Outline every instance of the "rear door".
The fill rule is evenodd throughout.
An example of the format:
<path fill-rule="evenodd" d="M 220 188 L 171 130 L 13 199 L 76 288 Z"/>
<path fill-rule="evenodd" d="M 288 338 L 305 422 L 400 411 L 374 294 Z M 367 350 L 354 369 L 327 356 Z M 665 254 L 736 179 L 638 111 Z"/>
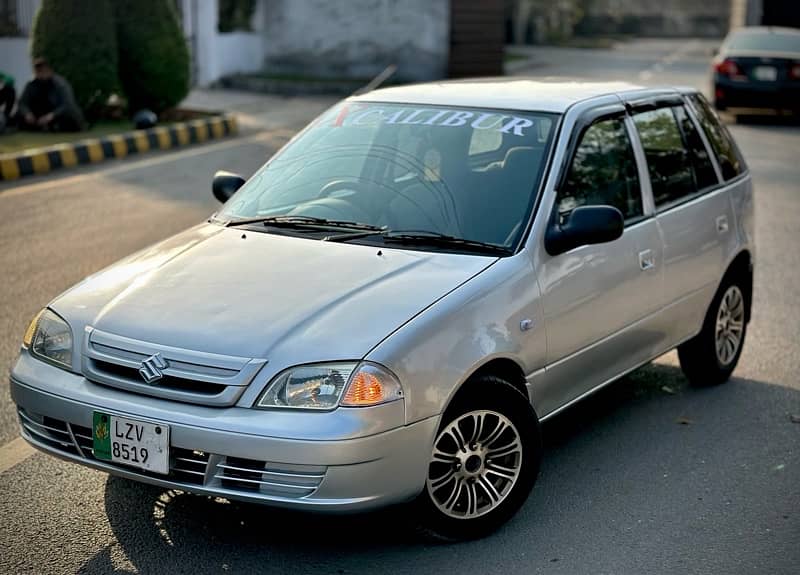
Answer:
<path fill-rule="evenodd" d="M 637 103 L 632 106 L 631 114 L 645 158 L 658 227 L 663 239 L 664 261 L 664 305 L 666 309 L 659 326 L 662 331 L 660 346 L 664 351 L 691 335 L 700 328 L 707 307 L 723 273 L 726 262 L 726 245 L 733 238 L 735 225 L 731 204 L 707 145 L 682 98 L 677 97 L 666 101 Z"/>

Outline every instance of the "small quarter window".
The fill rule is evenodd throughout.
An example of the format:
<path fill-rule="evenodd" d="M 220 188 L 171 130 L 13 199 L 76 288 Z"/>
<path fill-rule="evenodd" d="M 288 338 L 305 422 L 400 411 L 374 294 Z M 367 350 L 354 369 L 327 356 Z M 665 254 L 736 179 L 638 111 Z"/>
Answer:
<path fill-rule="evenodd" d="M 715 185 L 719 182 L 707 149 L 700 135 L 686 110 L 683 106 L 679 106 L 672 109 L 680 125 L 687 148 L 691 155 L 691 161 L 694 173 L 696 186 L 699 191 Z"/>
<path fill-rule="evenodd" d="M 655 205 L 659 206 L 673 202 L 696 192 L 691 160 L 682 140 L 681 132 L 670 107 L 666 107 L 634 114 L 633 119 L 638 131 L 647 163 Z"/>
<path fill-rule="evenodd" d="M 619 209 L 627 222 L 643 215 L 643 206 L 636 164 L 631 143 L 622 117 L 600 120 L 589 127 L 582 136 L 571 163 L 565 181 L 557 195 L 557 204 L 560 217 L 564 217 L 575 208 L 586 205 L 609 205 Z"/>
<path fill-rule="evenodd" d="M 701 125 L 716 154 L 722 173 L 723 179 L 727 181 L 737 176 L 744 171 L 745 167 L 741 157 L 728 131 L 722 126 L 706 100 L 698 94 L 694 94 L 689 97 L 696 111 Z"/>

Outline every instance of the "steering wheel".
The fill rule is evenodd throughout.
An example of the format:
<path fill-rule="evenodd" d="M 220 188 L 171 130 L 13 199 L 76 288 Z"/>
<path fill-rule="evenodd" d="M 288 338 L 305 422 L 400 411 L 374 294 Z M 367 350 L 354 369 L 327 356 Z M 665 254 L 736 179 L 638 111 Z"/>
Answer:
<path fill-rule="evenodd" d="M 318 194 L 317 198 L 324 198 L 329 197 L 338 191 L 347 190 L 363 193 L 369 193 L 370 189 L 366 183 L 355 179 L 339 179 L 330 182 L 323 186 Z"/>

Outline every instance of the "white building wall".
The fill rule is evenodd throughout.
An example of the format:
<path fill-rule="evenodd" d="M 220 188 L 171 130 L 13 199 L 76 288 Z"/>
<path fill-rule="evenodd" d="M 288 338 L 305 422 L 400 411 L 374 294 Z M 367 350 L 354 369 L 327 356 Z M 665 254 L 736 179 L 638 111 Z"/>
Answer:
<path fill-rule="evenodd" d="M 267 70 L 318 76 L 372 77 L 390 64 L 398 65 L 397 77 L 420 80 L 440 78 L 446 75 L 449 49 L 450 0 L 353 0 L 332 2 L 328 0 L 261 0 L 265 8 L 264 33 Z"/>
<path fill-rule="evenodd" d="M 262 69 L 264 63 L 265 37 L 263 33 L 264 11 L 263 1 L 258 3 L 252 22 L 253 32 L 238 31 L 229 33 L 218 33 L 218 0 L 183 0 L 187 8 L 184 19 L 184 32 L 189 36 L 192 47 L 195 83 L 200 86 L 206 86 L 227 75 L 242 72 L 252 72 Z"/>
<path fill-rule="evenodd" d="M 31 79 L 32 75 L 31 62 L 28 45 L 28 38 L 8 37 L 0 37 L 0 70 L 12 75 L 15 79 L 15 86 L 19 92 L 26 82 Z"/>
<path fill-rule="evenodd" d="M 31 62 L 31 56 L 29 52 L 29 35 L 32 28 L 33 18 L 41 3 L 41 0 L 17 0 L 16 4 L 17 26 L 21 35 L 17 37 L 0 37 L 0 69 L 14 76 L 17 90 L 21 90 L 25 83 L 33 77 Z"/>

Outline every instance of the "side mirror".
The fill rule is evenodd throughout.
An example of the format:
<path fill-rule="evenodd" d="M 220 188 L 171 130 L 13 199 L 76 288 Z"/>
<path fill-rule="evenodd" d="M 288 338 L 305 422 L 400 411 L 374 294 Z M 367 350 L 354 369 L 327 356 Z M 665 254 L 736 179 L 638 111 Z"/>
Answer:
<path fill-rule="evenodd" d="M 215 173 L 212 183 L 212 190 L 215 198 L 223 204 L 247 181 L 241 176 L 230 172 L 220 170 Z"/>
<path fill-rule="evenodd" d="M 545 248 L 548 253 L 553 256 L 563 253 L 580 246 L 610 242 L 620 237 L 623 233 L 624 221 L 622 214 L 618 209 L 610 206 L 584 206 L 573 209 L 567 220 L 563 225 L 559 225 L 555 216 L 551 222 L 545 235 Z"/>

